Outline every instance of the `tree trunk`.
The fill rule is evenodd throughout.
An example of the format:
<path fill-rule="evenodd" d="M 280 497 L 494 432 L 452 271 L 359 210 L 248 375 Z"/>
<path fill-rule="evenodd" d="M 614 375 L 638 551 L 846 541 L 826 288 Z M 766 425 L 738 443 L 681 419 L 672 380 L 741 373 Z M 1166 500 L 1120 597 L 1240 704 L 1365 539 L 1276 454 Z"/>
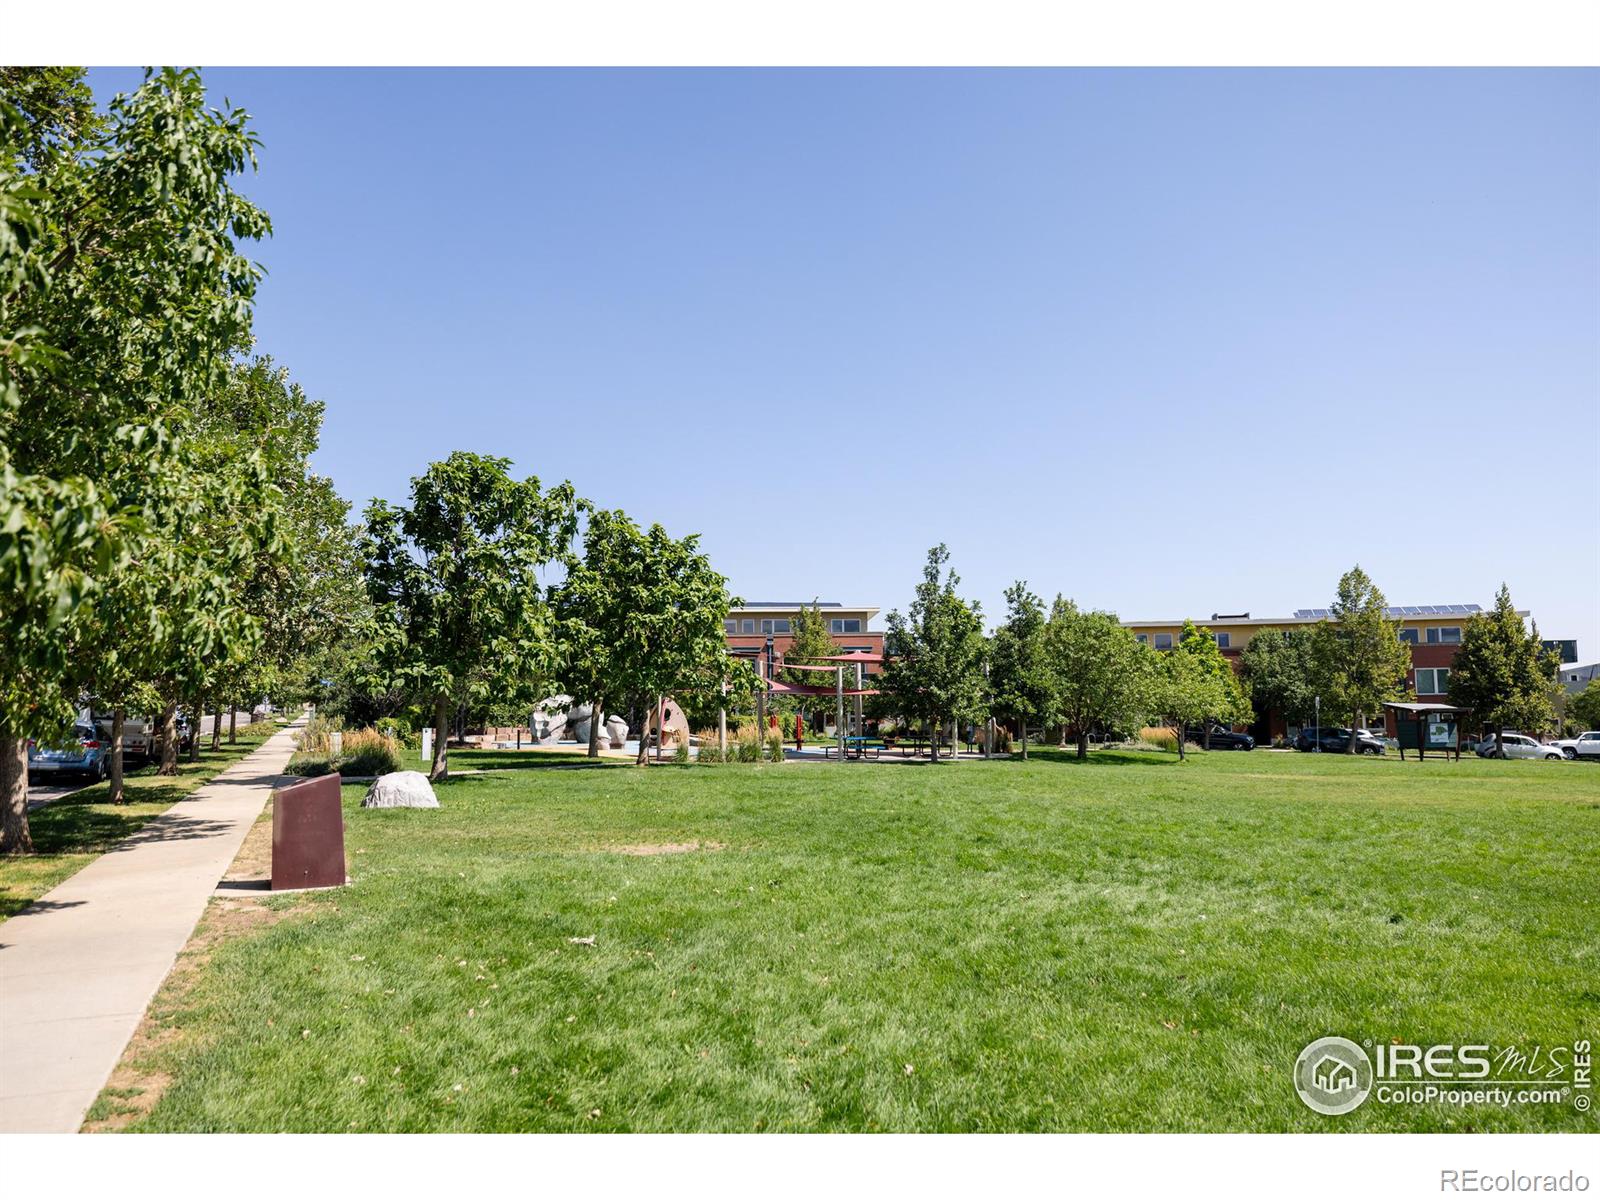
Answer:
<path fill-rule="evenodd" d="M 124 780 L 124 735 L 125 713 L 124 708 L 118 707 L 113 710 L 111 725 L 109 779 L 109 801 L 114 804 L 120 804 L 125 801 Z"/>
<path fill-rule="evenodd" d="M 214 700 L 213 726 L 210 749 L 214 752 L 220 749 L 220 743 L 222 720 L 222 714 L 220 710 L 220 704 Z"/>
<path fill-rule="evenodd" d="M 1068 728 L 1066 723 L 1062 722 L 1059 727 L 1058 748 L 1064 748 L 1067 746 L 1068 736 L 1067 738 Z"/>
<path fill-rule="evenodd" d="M 1178 754 L 1181 761 L 1185 759 L 1185 750 L 1183 734 L 1183 724 L 1180 722 L 1174 726 L 1176 737 Z"/>
<path fill-rule="evenodd" d="M 1021 757 L 1024 762 L 1028 757 L 1028 748 L 1026 719 L 1025 718 L 1020 722 L 1021 734 Z"/>
<path fill-rule="evenodd" d="M 1086 760 L 1088 747 L 1088 733 L 1086 729 L 1080 728 L 1077 734 L 1077 752 L 1076 757 L 1080 760 Z"/>
<path fill-rule="evenodd" d="M 1357 747 L 1357 731 L 1364 723 L 1364 714 L 1358 712 L 1353 713 L 1353 721 L 1346 747 L 1345 753 L 1354 755 Z"/>
<path fill-rule="evenodd" d="M 429 777 L 431 781 L 439 781 L 447 778 L 448 772 L 447 746 L 449 734 L 448 724 L 450 716 L 448 698 L 439 695 L 434 701 L 434 720 L 435 732 Z"/>
<path fill-rule="evenodd" d="M 197 698 L 190 704 L 191 714 L 191 739 L 189 751 L 187 758 L 190 763 L 198 762 L 200 735 L 200 727 L 203 717 L 203 701 Z"/>
<path fill-rule="evenodd" d="M 177 775 L 178 750 L 176 728 L 176 702 L 168 702 L 163 707 L 159 721 L 159 734 L 161 745 L 160 760 L 157 775 L 168 776 Z"/>
<path fill-rule="evenodd" d="M 598 758 L 600 754 L 600 737 L 603 694 L 597 693 L 591 704 L 591 713 L 587 755 L 591 758 Z"/>
<path fill-rule="evenodd" d="M 12 855 L 31 854 L 33 850 L 27 815 L 27 742 L 25 738 L 14 737 L 7 734 L 0 737 L 0 806 L 0 854 Z"/>
<path fill-rule="evenodd" d="M 654 717 L 654 710 L 647 710 L 641 729 L 638 753 L 636 759 L 636 766 L 644 766 L 648 764 L 649 739 L 652 721 Z"/>
<path fill-rule="evenodd" d="M 230 745 L 236 744 L 237 740 L 237 729 L 236 725 L 237 713 L 237 704 L 231 704 L 229 714 L 229 736 L 228 740 Z"/>

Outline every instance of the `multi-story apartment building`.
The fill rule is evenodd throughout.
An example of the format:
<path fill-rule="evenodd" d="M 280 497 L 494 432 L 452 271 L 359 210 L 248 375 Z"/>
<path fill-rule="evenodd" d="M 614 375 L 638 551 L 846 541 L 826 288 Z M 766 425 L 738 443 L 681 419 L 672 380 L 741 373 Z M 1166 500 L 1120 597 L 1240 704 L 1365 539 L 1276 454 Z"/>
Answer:
<path fill-rule="evenodd" d="M 1477 604 L 1390 606 L 1385 615 L 1400 623 L 1399 639 L 1411 647 L 1412 666 L 1406 679 L 1419 701 L 1445 701 L 1451 669 L 1467 620 L 1484 610 Z M 1302 609 L 1287 617 L 1255 617 L 1248 613 L 1213 613 L 1209 619 L 1191 618 L 1195 625 L 1210 633 L 1224 655 L 1238 668 L 1238 659 L 1247 643 L 1263 629 L 1283 630 L 1313 625 L 1331 616 L 1328 609 Z M 1122 622 L 1142 641 L 1159 650 L 1171 649 L 1181 637 L 1183 620 L 1147 620 Z M 1280 714 L 1272 714 L 1257 727 L 1258 736 L 1280 736 L 1287 731 Z M 1382 719 L 1381 713 L 1370 715 L 1374 725 Z"/>
<path fill-rule="evenodd" d="M 819 608 L 827 619 L 832 639 L 845 651 L 859 650 L 881 655 L 884 647 L 884 634 L 870 628 L 871 619 L 880 611 L 875 607 L 847 605 L 836 602 L 782 602 L 763 601 L 749 603 L 731 610 L 725 621 L 726 638 L 730 649 L 748 653 L 764 649 L 770 637 L 776 655 L 781 657 L 791 642 L 795 625 L 801 609 Z"/>

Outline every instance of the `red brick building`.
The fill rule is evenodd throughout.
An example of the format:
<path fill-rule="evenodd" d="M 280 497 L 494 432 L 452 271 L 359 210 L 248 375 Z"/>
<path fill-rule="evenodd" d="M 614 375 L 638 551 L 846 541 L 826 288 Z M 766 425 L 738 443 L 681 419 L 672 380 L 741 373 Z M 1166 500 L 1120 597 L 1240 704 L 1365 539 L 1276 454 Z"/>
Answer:
<path fill-rule="evenodd" d="M 874 607 L 845 605 L 837 602 L 753 602 L 731 610 L 725 621 L 726 639 L 730 649 L 750 652 L 764 649 L 770 637 L 776 657 L 781 657 L 793 640 L 793 631 L 801 609 L 819 608 L 829 623 L 830 636 L 845 651 L 860 650 L 882 655 L 885 635 L 870 628 L 871 619 L 880 611 Z"/>

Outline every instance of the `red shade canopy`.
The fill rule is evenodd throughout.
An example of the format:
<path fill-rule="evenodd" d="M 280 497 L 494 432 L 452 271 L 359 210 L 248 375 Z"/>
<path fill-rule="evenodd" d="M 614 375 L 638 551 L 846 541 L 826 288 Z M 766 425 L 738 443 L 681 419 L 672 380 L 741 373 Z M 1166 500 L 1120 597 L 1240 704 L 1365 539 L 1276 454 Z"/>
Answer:
<path fill-rule="evenodd" d="M 880 663 L 884 661 L 884 656 L 863 651 L 852 651 L 844 654 L 831 656 L 818 656 L 820 661 L 843 662 L 867 662 Z"/>

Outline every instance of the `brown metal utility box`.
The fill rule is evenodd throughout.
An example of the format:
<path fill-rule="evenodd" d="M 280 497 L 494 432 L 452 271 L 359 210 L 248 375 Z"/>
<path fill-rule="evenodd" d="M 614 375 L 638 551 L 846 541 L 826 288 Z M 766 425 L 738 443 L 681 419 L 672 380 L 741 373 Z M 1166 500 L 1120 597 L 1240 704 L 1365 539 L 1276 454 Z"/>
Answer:
<path fill-rule="evenodd" d="M 271 890 L 343 886 L 348 881 L 346 876 L 340 776 L 333 774 L 310 779 L 276 791 L 274 795 Z"/>

